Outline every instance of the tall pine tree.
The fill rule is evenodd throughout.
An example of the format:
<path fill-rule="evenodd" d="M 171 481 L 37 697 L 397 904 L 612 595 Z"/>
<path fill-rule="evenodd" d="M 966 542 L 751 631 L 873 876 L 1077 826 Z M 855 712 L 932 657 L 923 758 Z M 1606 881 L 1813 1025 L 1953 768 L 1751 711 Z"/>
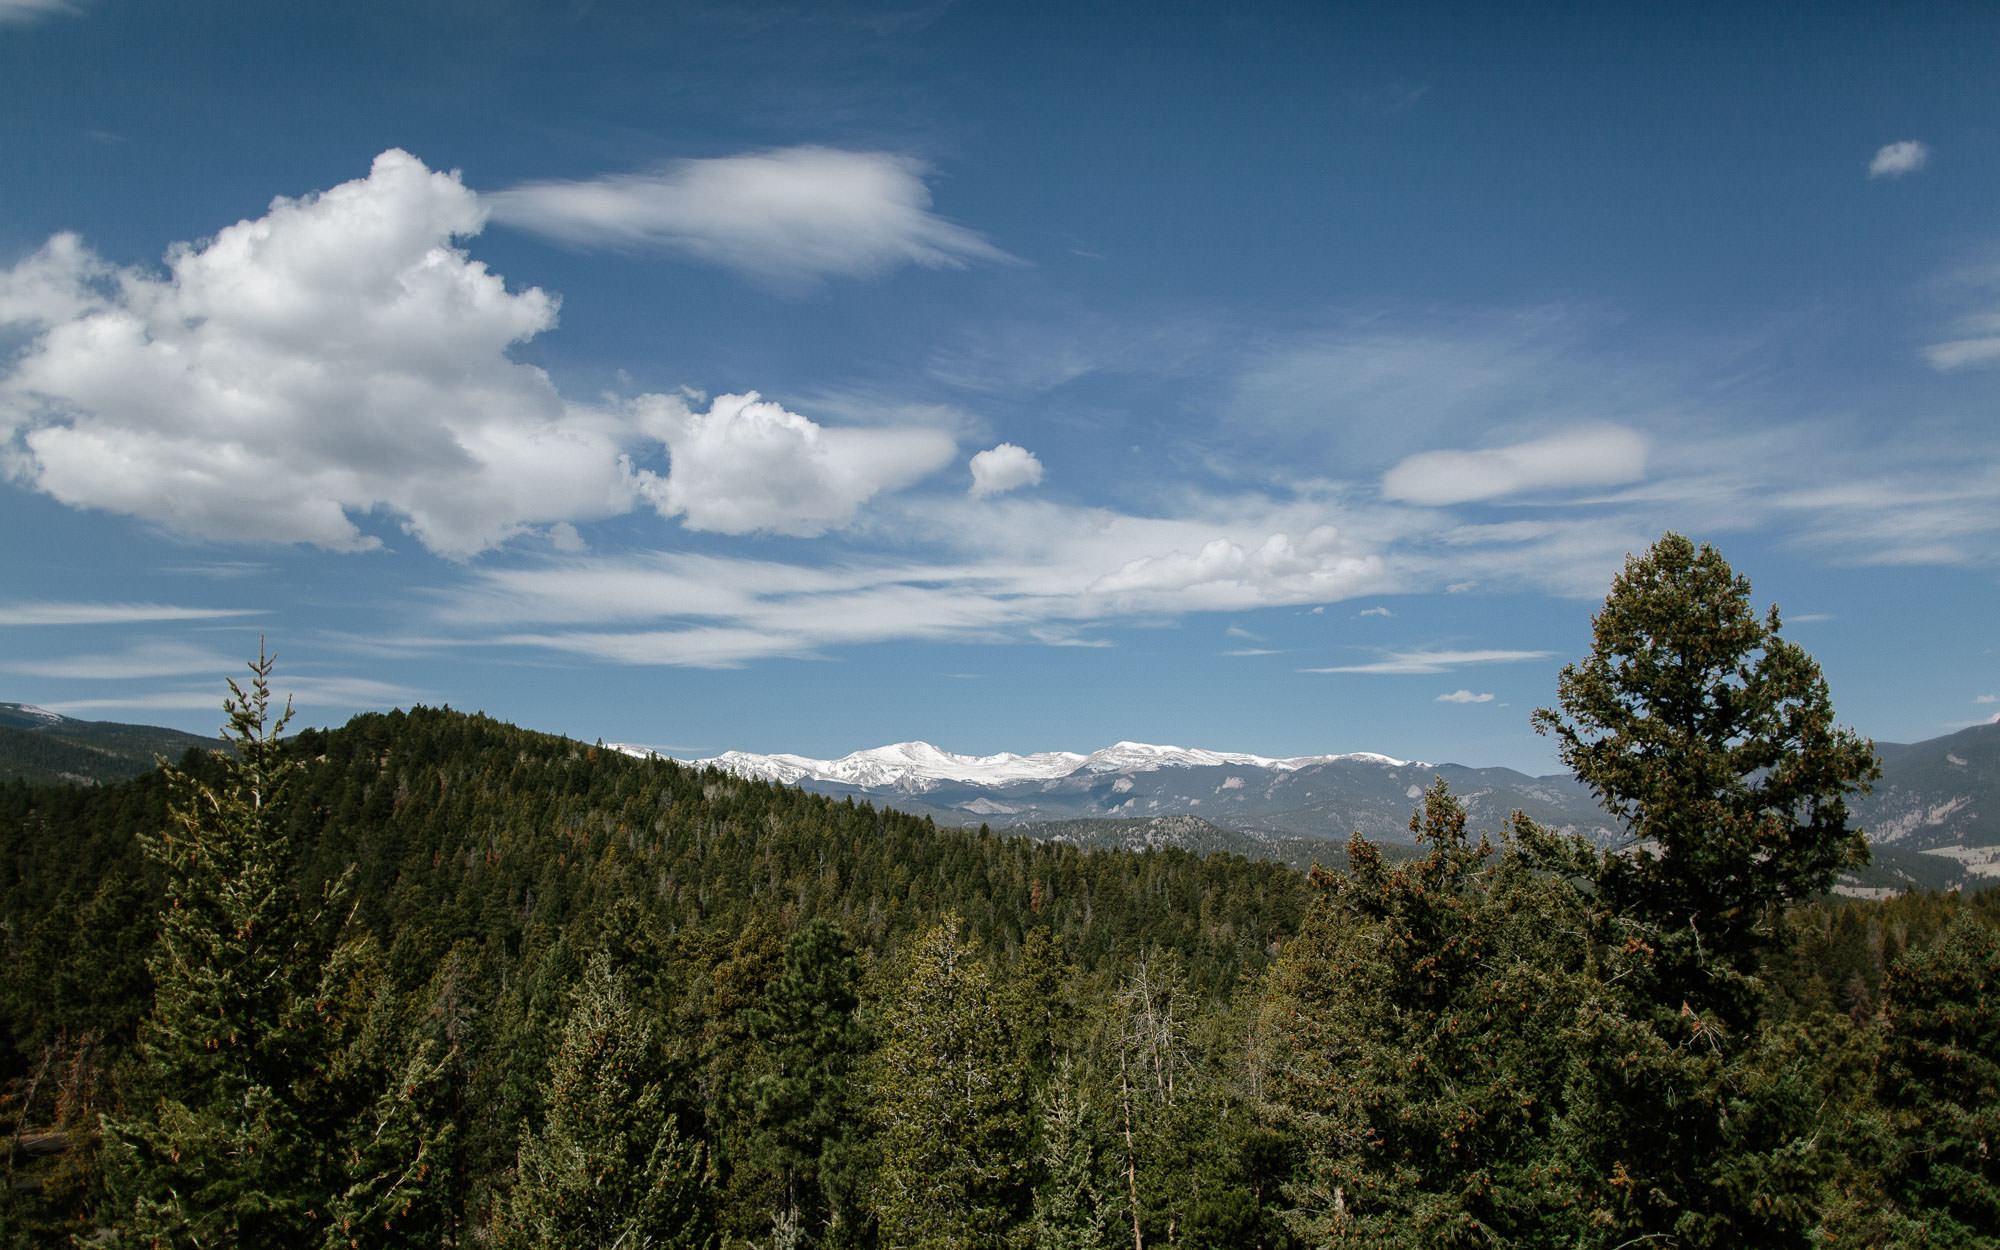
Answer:
<path fill-rule="evenodd" d="M 318 1240 L 328 1188 L 323 1136 L 336 1094 L 326 1079 L 334 1032 L 323 977 L 332 945 L 337 891 L 330 891 L 309 914 L 285 878 L 289 850 L 277 814 L 282 793 L 297 769 L 279 741 L 292 713 L 289 703 L 273 721 L 269 683 L 272 659 L 260 653 L 247 691 L 231 679 L 224 733 L 235 755 L 214 760 L 214 780 L 199 770 L 167 769 L 172 796 L 169 827 L 140 841 L 168 882 L 160 936 L 149 965 L 155 984 L 154 1006 L 139 1039 L 140 1077 L 122 1115 L 104 1118 L 110 1217 L 121 1245 L 295 1247 Z"/>
<path fill-rule="evenodd" d="M 795 931 L 785 945 L 783 970 L 767 989 L 762 1006 L 751 1012 L 749 1029 L 768 1066 L 751 1081 L 748 1093 L 755 1142 L 777 1181 L 776 1218 L 803 1245 L 847 1244 L 856 1231 L 855 1133 L 850 1078 L 863 1043 L 858 1018 L 858 975 L 852 945 L 833 922 L 817 917 Z"/>

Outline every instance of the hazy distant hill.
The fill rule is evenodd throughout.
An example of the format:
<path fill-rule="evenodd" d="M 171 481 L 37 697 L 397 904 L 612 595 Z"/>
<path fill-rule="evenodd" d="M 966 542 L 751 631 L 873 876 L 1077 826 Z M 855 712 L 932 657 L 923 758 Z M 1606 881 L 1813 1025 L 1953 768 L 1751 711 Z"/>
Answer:
<path fill-rule="evenodd" d="M 221 749 L 222 741 L 161 727 L 74 719 L 22 703 L 0 703 L 0 781 L 18 778 L 34 783 L 97 785 L 128 779 L 153 768 L 157 757 L 177 760 L 191 748 Z"/>

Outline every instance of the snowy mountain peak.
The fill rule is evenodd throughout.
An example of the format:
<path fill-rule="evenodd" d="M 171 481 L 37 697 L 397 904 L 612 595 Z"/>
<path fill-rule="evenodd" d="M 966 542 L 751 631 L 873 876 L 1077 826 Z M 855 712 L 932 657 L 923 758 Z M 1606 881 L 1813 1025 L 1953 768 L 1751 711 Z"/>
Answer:
<path fill-rule="evenodd" d="M 1286 759 L 1123 741 L 1087 755 L 1058 750 L 1024 755 L 1005 752 L 987 756 L 960 756 L 919 740 L 854 752 L 837 760 L 818 760 L 791 754 L 764 755 L 735 751 L 695 762 L 743 776 L 790 784 L 806 780 L 923 793 L 948 782 L 1000 785 L 1024 781 L 1048 781 L 1078 773 L 1105 774 L 1234 765 L 1284 772 L 1338 760 L 1359 760 L 1400 767 L 1407 762 L 1371 753 L 1298 757 Z"/>

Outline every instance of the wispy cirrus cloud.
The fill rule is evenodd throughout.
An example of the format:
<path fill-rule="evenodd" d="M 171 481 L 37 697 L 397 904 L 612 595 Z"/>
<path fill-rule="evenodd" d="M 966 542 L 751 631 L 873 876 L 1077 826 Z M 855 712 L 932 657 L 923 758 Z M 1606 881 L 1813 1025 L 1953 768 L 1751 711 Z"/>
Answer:
<path fill-rule="evenodd" d="M 1298 671 L 1309 673 L 1344 673 L 1398 675 L 1421 675 L 1445 673 L 1462 667 L 1504 663 L 1514 663 L 1546 659 L 1554 655 L 1552 651 L 1487 649 L 1450 651 L 1416 651 L 1397 653 L 1382 660 L 1362 664 L 1306 668 Z"/>
<path fill-rule="evenodd" d="M 82 6 L 74 0 L 0 0 L 0 25 L 28 23 L 47 16 L 79 12 Z"/>
<path fill-rule="evenodd" d="M 972 262 L 1010 262 L 1014 259 L 979 234 L 933 213 L 926 163 L 899 154 L 804 146 L 727 157 L 680 160 L 655 173 L 607 175 L 588 180 L 532 182 L 481 196 L 498 221 L 578 247 L 668 253 L 719 266 L 776 286 L 797 288 L 832 277 L 867 277 L 903 265 L 956 269 Z"/>
<path fill-rule="evenodd" d="M 0 670 L 28 676 L 74 680 L 111 680 L 204 674 L 217 676 L 232 675 L 242 667 L 241 658 L 206 648 L 173 641 L 140 642 L 120 651 L 45 659 L 0 661 Z"/>
<path fill-rule="evenodd" d="M 273 692 L 281 702 L 289 697 L 301 715 L 309 718 L 316 706 L 341 709 L 404 706 L 433 697 L 418 688 L 370 679 L 339 675 L 294 675 L 273 679 Z M 38 706 L 66 715 L 93 712 L 120 711 L 138 712 L 220 710 L 221 696 L 216 685 L 205 685 L 95 696 L 87 698 L 43 700 Z"/>
<path fill-rule="evenodd" d="M 158 622 L 212 620 L 259 615 L 262 609 L 218 609 L 147 603 L 108 603 L 43 601 L 0 604 L 0 626 L 59 626 L 136 624 Z"/>

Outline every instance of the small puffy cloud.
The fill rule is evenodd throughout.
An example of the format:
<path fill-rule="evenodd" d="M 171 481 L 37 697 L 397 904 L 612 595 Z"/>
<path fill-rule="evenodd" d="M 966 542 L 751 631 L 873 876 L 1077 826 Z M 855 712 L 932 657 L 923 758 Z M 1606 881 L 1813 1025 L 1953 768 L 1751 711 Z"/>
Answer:
<path fill-rule="evenodd" d="M 580 247 L 667 252 L 682 255 L 782 286 L 809 284 L 828 277 L 865 277 L 908 263 L 934 268 L 1012 259 L 977 233 L 934 215 L 923 162 L 894 154 L 803 146 L 721 158 L 678 161 L 659 173 L 531 183 L 483 196 L 498 221 Z"/>
<path fill-rule="evenodd" d="M 541 371 L 509 360 L 508 348 L 555 325 L 557 300 L 536 288 L 509 292 L 502 279 L 452 245 L 483 228 L 485 212 L 455 174 L 436 172 L 397 149 L 377 156 L 368 177 L 297 199 L 277 198 L 264 216 L 226 227 L 208 242 L 171 248 L 165 274 L 110 268 L 70 236 L 59 236 L 0 279 L 0 314 L 35 335 L 0 382 L 0 428 L 19 432 L 6 451 L 9 475 L 72 506 L 120 512 L 201 538 L 305 543 L 344 551 L 378 545 L 352 518 L 380 508 L 433 551 L 462 559 L 535 526 L 598 518 L 630 509 L 636 496 L 622 429 L 611 415 L 567 406 Z"/>
<path fill-rule="evenodd" d="M 1876 152 L 1869 166 L 1869 178 L 1897 178 L 1922 169 L 1929 159 L 1930 150 L 1926 144 L 1916 140 L 1905 140 L 1884 145 Z"/>
<path fill-rule="evenodd" d="M 1547 658 L 1554 653 L 1546 651 L 1507 650 L 1490 649 L 1458 651 L 1421 651 L 1398 653 L 1384 660 L 1364 664 L 1313 668 L 1300 671 L 1313 673 L 1404 674 L 1439 674 L 1463 666 L 1531 661 Z"/>
<path fill-rule="evenodd" d="M 1487 500 L 1539 490 L 1620 485 L 1644 478 L 1649 444 L 1644 434 L 1619 426 L 1590 426 L 1512 446 L 1478 451 L 1439 450 L 1412 455 L 1390 469 L 1381 479 L 1384 497 L 1427 507 Z"/>
<path fill-rule="evenodd" d="M 1043 466 L 1034 454 L 1012 443 L 1001 443 L 995 447 L 978 453 L 971 458 L 970 468 L 973 479 L 970 494 L 977 499 L 1026 486 L 1038 485 L 1042 480 Z"/>
<path fill-rule="evenodd" d="M 1984 694 L 1975 697 L 1973 701 L 1977 704 L 1989 704 L 2000 702 L 2000 696 L 1992 694 Z"/>
<path fill-rule="evenodd" d="M 648 394 L 633 403 L 642 430 L 667 445 L 671 465 L 665 478 L 649 472 L 639 474 L 639 488 L 663 517 L 680 516 L 690 528 L 733 534 L 760 532 L 809 537 L 849 525 L 861 505 L 877 494 L 906 486 L 944 466 L 957 451 L 950 434 L 924 427 L 861 429 L 823 427 L 751 392 L 717 397 L 706 412 L 695 413 L 681 397 Z"/>
<path fill-rule="evenodd" d="M 1356 617 L 1379 617 L 1388 618 L 1393 616 L 1392 611 L 1382 606 L 1375 606 L 1360 611 Z"/>
<path fill-rule="evenodd" d="M 1436 696 L 1435 701 L 1456 704 L 1481 704 L 1491 702 L 1497 697 L 1491 693 L 1476 693 L 1468 689 L 1461 688 L 1453 692 Z"/>

